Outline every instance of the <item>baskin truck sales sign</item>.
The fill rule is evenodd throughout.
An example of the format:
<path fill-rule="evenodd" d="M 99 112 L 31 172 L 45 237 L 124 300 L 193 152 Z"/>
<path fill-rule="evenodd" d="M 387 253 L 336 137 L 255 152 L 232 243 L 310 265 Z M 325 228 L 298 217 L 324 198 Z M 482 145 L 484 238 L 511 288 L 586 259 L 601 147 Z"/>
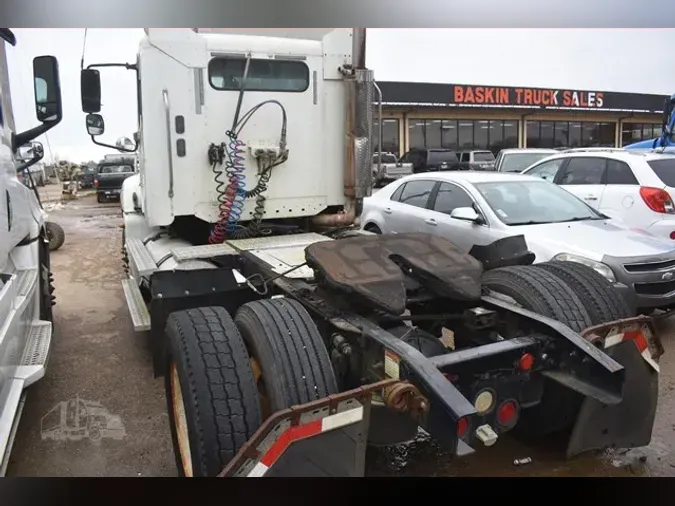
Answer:
<path fill-rule="evenodd" d="M 596 91 L 582 91 L 563 89 L 519 88 L 453 85 L 453 102 L 457 104 L 470 105 L 536 106 L 584 108 L 603 108 L 605 104 L 605 93 Z"/>

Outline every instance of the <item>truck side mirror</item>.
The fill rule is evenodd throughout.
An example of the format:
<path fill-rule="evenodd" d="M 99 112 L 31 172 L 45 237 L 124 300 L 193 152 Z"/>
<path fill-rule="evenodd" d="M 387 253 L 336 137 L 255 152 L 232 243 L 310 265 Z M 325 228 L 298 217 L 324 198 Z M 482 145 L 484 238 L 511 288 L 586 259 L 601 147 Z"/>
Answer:
<path fill-rule="evenodd" d="M 62 107 L 58 63 L 57 59 L 53 56 L 40 56 L 33 59 L 33 64 L 34 86 L 36 115 L 38 120 L 43 123 L 50 122 L 58 123 L 62 117 Z"/>
<path fill-rule="evenodd" d="M 98 70 L 92 69 L 83 69 L 81 72 L 81 99 L 83 112 L 88 113 L 98 113 L 101 109 L 101 93 L 100 74 Z"/>
<path fill-rule="evenodd" d="M 97 136 L 103 134 L 105 129 L 104 121 L 103 117 L 99 114 L 93 114 L 91 113 L 86 115 L 86 126 L 88 134 L 92 136 Z"/>

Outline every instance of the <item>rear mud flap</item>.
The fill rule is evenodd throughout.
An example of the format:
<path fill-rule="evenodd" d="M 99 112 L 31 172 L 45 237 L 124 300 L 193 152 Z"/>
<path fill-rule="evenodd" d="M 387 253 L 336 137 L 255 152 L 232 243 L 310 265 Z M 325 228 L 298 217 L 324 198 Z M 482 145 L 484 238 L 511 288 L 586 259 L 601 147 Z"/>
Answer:
<path fill-rule="evenodd" d="M 613 358 L 625 368 L 625 378 L 622 401 L 614 405 L 607 405 L 588 397 L 584 400 L 570 438 L 566 456 L 571 457 L 590 450 L 597 450 L 610 447 L 623 448 L 631 448 L 645 446 L 650 444 L 658 399 L 658 373 L 645 361 L 632 341 L 625 341 L 604 350 L 606 354 Z"/>

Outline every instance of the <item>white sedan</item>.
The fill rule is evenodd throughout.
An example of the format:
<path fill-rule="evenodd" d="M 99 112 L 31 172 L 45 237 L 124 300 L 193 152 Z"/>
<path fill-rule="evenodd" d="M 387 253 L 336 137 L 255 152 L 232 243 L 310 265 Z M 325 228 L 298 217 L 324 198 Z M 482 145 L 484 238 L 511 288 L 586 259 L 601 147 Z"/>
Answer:
<path fill-rule="evenodd" d="M 533 176 L 490 172 L 457 171 L 418 174 L 406 177 L 388 185 L 364 201 L 361 225 L 363 229 L 377 233 L 425 232 L 441 235 L 449 239 L 467 253 L 475 245 L 487 245 L 505 237 L 523 235 L 529 248 L 536 256 L 536 263 L 555 259 L 580 262 L 593 268 L 609 280 L 631 287 L 636 293 L 638 307 L 663 307 L 675 304 L 675 281 L 671 281 L 675 273 L 675 246 L 672 241 L 660 238 L 639 230 L 630 229 L 600 213 L 561 187 Z"/>

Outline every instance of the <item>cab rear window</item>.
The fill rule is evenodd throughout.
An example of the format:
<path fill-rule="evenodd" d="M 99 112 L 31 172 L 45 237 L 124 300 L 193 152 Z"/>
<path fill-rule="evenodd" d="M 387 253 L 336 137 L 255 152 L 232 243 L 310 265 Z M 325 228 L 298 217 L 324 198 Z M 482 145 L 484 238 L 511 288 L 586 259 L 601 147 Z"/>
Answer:
<path fill-rule="evenodd" d="M 671 187 L 675 187 L 675 158 L 667 158 L 661 159 L 651 160 L 647 162 L 654 172 L 665 185 Z"/>
<path fill-rule="evenodd" d="M 283 60 L 273 60 L 251 59 L 245 86 L 245 91 L 290 92 L 305 92 L 309 86 L 309 68 L 303 61 Z M 245 70 L 246 58 L 219 57 L 211 60 L 208 65 L 209 82 L 214 89 L 226 91 L 240 91 Z"/>

